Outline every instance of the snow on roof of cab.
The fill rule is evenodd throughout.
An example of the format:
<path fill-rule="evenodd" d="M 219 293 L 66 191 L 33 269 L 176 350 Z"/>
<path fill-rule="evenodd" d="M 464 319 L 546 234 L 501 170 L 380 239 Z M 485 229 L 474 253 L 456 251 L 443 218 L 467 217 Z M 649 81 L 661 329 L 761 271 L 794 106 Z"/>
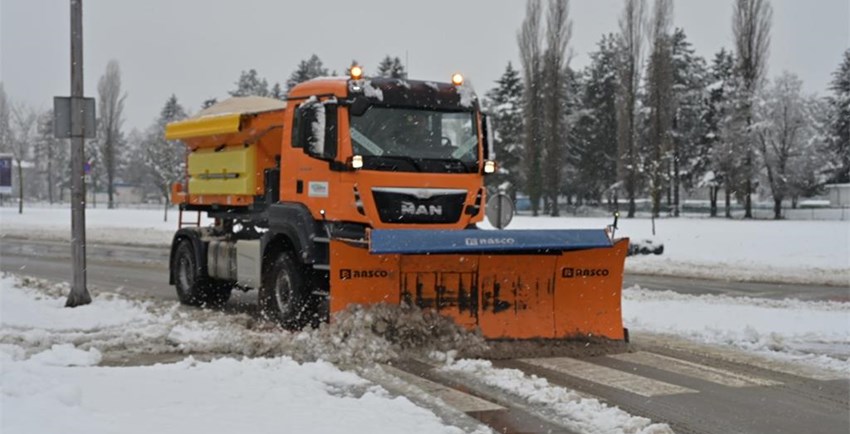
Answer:
<path fill-rule="evenodd" d="M 215 104 L 199 112 L 196 117 L 216 116 L 228 114 L 250 114 L 276 110 L 283 109 L 286 107 L 286 102 L 272 98 L 253 96 L 245 97 L 232 97 L 221 102 Z"/>

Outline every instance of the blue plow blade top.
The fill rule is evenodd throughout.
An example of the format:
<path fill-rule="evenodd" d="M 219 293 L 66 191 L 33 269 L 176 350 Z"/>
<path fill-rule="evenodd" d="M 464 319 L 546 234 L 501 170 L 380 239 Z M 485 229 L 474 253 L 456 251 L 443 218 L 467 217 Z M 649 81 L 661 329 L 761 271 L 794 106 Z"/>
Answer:
<path fill-rule="evenodd" d="M 612 243 L 603 229 L 538 230 L 414 230 L 400 229 L 402 230 L 375 230 L 371 231 L 370 254 L 408 254 L 453 253 L 512 252 L 537 251 L 564 251 L 611 247 Z"/>

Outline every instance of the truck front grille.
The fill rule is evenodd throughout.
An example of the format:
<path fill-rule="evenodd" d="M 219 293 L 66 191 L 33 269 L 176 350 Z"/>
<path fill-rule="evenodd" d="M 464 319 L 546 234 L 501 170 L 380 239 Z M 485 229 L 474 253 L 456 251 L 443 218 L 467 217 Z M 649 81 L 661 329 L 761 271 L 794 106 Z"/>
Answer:
<path fill-rule="evenodd" d="M 427 189 L 405 188 L 373 188 L 372 192 L 379 214 L 380 220 L 385 223 L 412 223 L 427 224 L 454 223 L 459 221 L 467 195 L 467 191 L 460 189 Z"/>

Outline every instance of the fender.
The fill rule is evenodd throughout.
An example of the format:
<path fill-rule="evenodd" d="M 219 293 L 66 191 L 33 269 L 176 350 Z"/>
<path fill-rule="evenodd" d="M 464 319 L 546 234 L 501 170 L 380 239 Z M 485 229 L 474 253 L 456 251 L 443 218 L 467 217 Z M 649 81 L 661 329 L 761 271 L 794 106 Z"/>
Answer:
<path fill-rule="evenodd" d="M 273 237 L 277 235 L 283 235 L 290 241 L 302 264 L 314 264 L 321 255 L 313 240 L 315 236 L 325 237 L 320 222 L 315 221 L 306 206 L 300 203 L 285 202 L 270 205 L 268 211 L 269 232 L 266 237 Z M 263 242 L 264 248 L 268 242 Z"/>
<path fill-rule="evenodd" d="M 198 274 L 202 276 L 207 276 L 207 243 L 202 241 L 202 237 L 206 235 L 206 231 L 201 228 L 189 227 L 191 228 L 181 228 L 175 234 L 171 246 L 169 261 L 169 284 L 175 285 L 175 271 L 173 267 L 176 248 L 179 241 L 183 239 L 188 239 L 192 242 Z"/>

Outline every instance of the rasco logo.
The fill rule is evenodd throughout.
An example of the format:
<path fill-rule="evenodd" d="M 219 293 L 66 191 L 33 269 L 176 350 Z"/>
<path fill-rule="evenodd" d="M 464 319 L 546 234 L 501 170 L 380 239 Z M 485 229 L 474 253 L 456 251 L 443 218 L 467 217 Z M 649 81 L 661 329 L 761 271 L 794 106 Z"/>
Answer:
<path fill-rule="evenodd" d="M 504 245 L 512 245 L 516 243 L 515 238 L 491 238 L 465 238 L 465 245 L 470 246 L 481 246 Z"/>
<path fill-rule="evenodd" d="M 606 277 L 610 274 L 608 269 L 594 269 L 572 268 L 568 267 L 563 269 L 562 270 L 562 278 L 585 277 Z"/>
<path fill-rule="evenodd" d="M 401 215 L 414 215 L 437 216 L 442 216 L 443 212 L 442 206 L 436 205 L 428 205 L 420 204 L 418 205 L 409 201 L 401 201 Z"/>
<path fill-rule="evenodd" d="M 373 270 L 366 270 L 344 269 L 340 269 L 340 279 L 343 280 L 355 279 L 372 278 L 385 278 L 389 277 L 389 271 L 377 269 Z"/>

